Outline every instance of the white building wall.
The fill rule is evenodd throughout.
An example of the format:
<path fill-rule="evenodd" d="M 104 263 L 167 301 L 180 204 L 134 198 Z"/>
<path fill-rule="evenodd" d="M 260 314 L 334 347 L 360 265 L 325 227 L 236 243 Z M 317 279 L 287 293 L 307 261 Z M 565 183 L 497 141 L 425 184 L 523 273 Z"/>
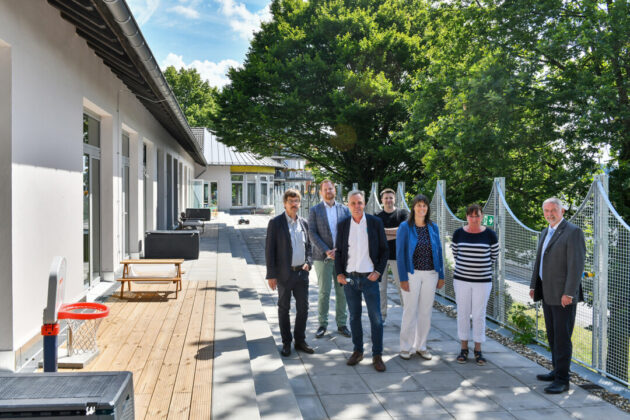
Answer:
<path fill-rule="evenodd" d="M 64 301 L 71 302 L 84 298 L 86 292 L 83 285 L 82 178 L 82 117 L 86 108 L 101 117 L 101 203 L 102 261 L 105 279 L 113 279 L 121 257 L 122 237 L 121 166 L 120 161 L 122 128 L 123 124 L 154 145 L 152 156 L 156 156 L 155 149 L 161 149 L 189 167 L 194 166 L 191 158 L 76 33 L 73 26 L 61 18 L 59 12 L 43 0 L 16 1 L 0 1 L 0 69 L 5 61 L 5 45 L 10 45 L 11 113 L 0 112 L 0 152 L 11 151 L 11 170 L 4 153 L 0 153 L 0 175 L 11 172 L 10 176 L 0 176 L 0 213 L 5 223 L 0 224 L 0 238 L 12 237 L 9 249 L 5 242 L 0 242 L 0 259 L 9 254 L 11 262 L 2 268 L 11 267 L 11 275 L 3 292 L 11 291 L 12 313 L 5 317 L 7 302 L 0 300 L 0 367 L 15 368 L 7 360 L 24 344 L 39 333 L 45 304 L 48 271 L 53 257 L 59 255 L 66 257 L 68 264 Z M 154 205 L 166 198 L 160 195 L 153 176 Z M 3 200 L 7 194 L 6 180 L 10 180 L 10 201 Z M 11 127 L 9 143 L 2 128 Z M 135 183 L 133 190 L 138 192 L 137 177 L 132 177 Z M 4 73 L 0 81 L 1 94 L 5 78 Z M 0 286 L 5 286 L 6 278 L 2 276 Z M 11 118 L 10 124 L 5 124 L 3 119 Z M 152 162 L 153 167 L 157 175 L 157 164 Z M 7 201 L 11 206 L 10 210 L 5 209 Z"/>
<path fill-rule="evenodd" d="M 219 211 L 229 211 L 231 207 L 232 194 L 231 191 L 231 179 L 230 166 L 209 166 L 206 171 L 196 178 L 209 182 L 217 182 L 217 207 Z"/>

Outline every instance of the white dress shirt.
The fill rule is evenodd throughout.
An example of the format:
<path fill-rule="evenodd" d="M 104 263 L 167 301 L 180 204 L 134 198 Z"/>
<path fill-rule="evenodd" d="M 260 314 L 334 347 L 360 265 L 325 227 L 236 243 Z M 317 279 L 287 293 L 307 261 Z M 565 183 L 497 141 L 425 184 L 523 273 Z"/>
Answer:
<path fill-rule="evenodd" d="M 333 243 L 333 249 L 335 246 L 337 231 L 338 218 L 337 211 L 336 202 L 333 201 L 333 205 L 331 206 L 325 201 L 323 200 L 326 211 L 329 227 L 332 235 Z"/>
<path fill-rule="evenodd" d="M 353 272 L 370 273 L 374 271 L 374 266 L 369 254 L 369 242 L 366 215 L 364 213 L 359 223 L 356 223 L 351 216 L 350 227 L 348 242 L 349 243 L 348 252 L 348 258 L 346 270 L 348 273 Z"/>

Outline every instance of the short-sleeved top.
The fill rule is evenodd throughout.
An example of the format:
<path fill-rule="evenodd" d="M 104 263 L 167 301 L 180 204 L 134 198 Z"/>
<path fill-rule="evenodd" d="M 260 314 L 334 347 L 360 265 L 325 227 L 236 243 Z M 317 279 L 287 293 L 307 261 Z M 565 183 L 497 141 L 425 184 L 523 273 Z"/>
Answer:
<path fill-rule="evenodd" d="M 435 268 L 433 262 L 432 250 L 429 231 L 427 225 L 421 227 L 415 226 L 416 233 L 418 238 L 417 244 L 413 254 L 413 258 L 414 270 L 425 271 L 434 270 Z"/>
<path fill-rule="evenodd" d="M 397 228 L 402 222 L 406 221 L 409 215 L 409 211 L 402 209 L 397 209 L 392 212 L 388 213 L 384 210 L 375 215 L 380 218 L 384 224 L 384 228 Z M 389 255 L 388 260 L 396 260 L 396 239 L 388 241 Z"/>
<path fill-rule="evenodd" d="M 454 232 L 451 245 L 455 262 L 454 279 L 469 282 L 492 282 L 493 264 L 497 260 L 499 249 L 498 239 L 495 232 L 487 227 L 483 232 L 473 233 L 466 232 L 463 228 L 459 228 Z"/>

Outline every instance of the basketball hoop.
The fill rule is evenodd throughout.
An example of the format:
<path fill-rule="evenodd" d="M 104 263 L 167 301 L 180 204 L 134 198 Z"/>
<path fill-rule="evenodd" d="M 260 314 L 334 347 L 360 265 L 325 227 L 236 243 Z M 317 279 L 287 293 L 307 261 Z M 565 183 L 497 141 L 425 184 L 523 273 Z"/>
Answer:
<path fill-rule="evenodd" d="M 102 304 L 91 302 L 79 302 L 70 304 L 62 304 L 58 312 L 58 319 L 66 319 L 68 326 L 68 343 L 67 341 L 68 356 L 91 353 L 96 354 L 98 350 L 96 338 L 96 333 L 101 322 L 109 313 L 109 308 Z"/>

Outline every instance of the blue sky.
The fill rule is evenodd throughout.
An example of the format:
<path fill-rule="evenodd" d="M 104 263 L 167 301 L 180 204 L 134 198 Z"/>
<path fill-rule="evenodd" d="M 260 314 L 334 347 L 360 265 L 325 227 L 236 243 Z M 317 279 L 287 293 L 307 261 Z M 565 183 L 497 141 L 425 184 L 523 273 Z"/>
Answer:
<path fill-rule="evenodd" d="M 225 75 L 229 67 L 239 67 L 245 58 L 253 32 L 259 29 L 261 21 L 269 20 L 269 0 L 126 0 L 162 70 L 169 65 L 177 67 L 196 68 L 203 78 L 209 81 L 211 85 L 221 87 L 229 81 Z"/>

